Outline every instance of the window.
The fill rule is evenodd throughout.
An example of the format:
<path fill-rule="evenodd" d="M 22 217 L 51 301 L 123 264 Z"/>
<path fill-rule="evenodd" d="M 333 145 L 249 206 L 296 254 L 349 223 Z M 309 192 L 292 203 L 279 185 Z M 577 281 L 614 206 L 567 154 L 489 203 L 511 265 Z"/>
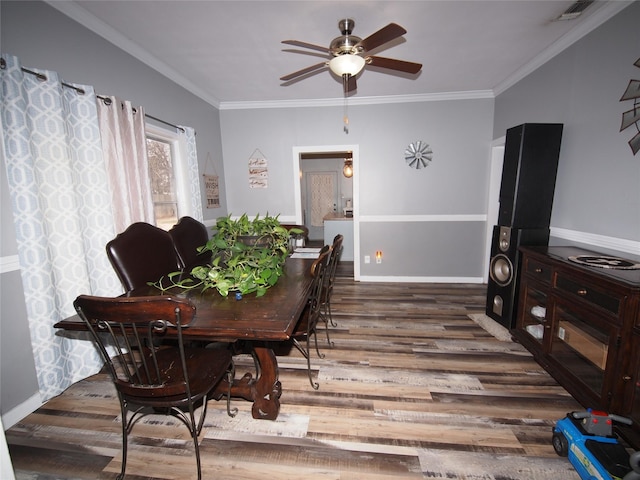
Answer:
<path fill-rule="evenodd" d="M 178 220 L 182 216 L 191 214 L 187 210 L 189 204 L 188 197 L 188 188 L 185 187 L 182 173 L 185 169 L 185 145 L 178 134 L 152 125 L 146 125 L 146 139 L 149 164 L 149 171 L 156 226 L 168 231 Z"/>

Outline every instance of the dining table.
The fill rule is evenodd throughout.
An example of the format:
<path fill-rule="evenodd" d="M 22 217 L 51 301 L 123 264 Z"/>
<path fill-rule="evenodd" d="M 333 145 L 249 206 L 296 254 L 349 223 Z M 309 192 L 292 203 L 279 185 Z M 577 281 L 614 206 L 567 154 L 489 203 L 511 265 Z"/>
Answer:
<path fill-rule="evenodd" d="M 256 367 L 255 374 L 248 372 L 233 381 L 230 395 L 253 402 L 252 413 L 253 418 L 275 420 L 279 414 L 282 386 L 279 380 L 278 365 L 273 346 L 288 341 L 298 322 L 307 303 L 312 281 L 311 270 L 313 259 L 288 257 L 284 265 L 283 272 L 276 284 L 269 288 L 264 295 L 258 297 L 255 293 L 237 296 L 232 292 L 227 296 L 222 296 L 214 289 L 193 288 L 188 290 L 176 287 L 164 291 L 151 285 L 132 290 L 124 294 L 129 297 L 167 295 L 177 298 L 186 298 L 196 306 L 195 318 L 183 332 L 183 339 L 204 342 L 226 342 L 248 346 Z M 87 329 L 80 317 L 76 315 L 54 324 L 55 328 L 73 331 L 83 331 Z M 228 385 L 225 379 L 217 388 L 216 393 L 221 395 L 227 391 Z"/>

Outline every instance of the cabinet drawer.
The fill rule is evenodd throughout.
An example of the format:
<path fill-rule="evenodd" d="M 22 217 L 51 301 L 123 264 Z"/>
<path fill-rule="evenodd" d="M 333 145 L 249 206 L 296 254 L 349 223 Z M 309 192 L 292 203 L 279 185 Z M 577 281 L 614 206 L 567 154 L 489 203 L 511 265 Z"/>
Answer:
<path fill-rule="evenodd" d="M 525 265 L 525 272 L 539 281 L 543 281 L 547 283 L 550 283 L 552 276 L 552 269 L 549 265 L 537 261 L 526 256 Z"/>
<path fill-rule="evenodd" d="M 620 309 L 621 304 L 624 299 L 609 292 L 605 292 L 601 289 L 589 284 L 572 278 L 561 273 L 556 276 L 556 286 L 557 289 L 577 296 L 589 303 L 605 309 L 617 315 Z"/>

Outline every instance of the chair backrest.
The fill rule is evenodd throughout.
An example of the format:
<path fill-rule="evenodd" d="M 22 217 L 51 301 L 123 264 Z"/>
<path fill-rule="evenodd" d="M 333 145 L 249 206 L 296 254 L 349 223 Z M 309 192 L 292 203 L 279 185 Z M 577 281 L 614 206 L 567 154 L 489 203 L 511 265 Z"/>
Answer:
<path fill-rule="evenodd" d="M 120 297 L 112 298 L 81 295 L 74 302 L 75 309 L 88 328 L 109 369 L 111 376 L 118 391 L 128 397 L 142 398 L 178 395 L 190 395 L 182 337 L 182 328 L 190 323 L 195 313 L 195 307 L 188 301 L 167 296 L 135 297 Z M 168 348 L 175 352 L 175 347 L 168 347 L 157 346 L 170 328 L 177 328 L 177 333 L 180 356 L 173 355 L 167 358 Z M 177 358 L 182 365 L 176 363 Z M 115 354 L 109 355 L 109 350 Z"/>
<path fill-rule="evenodd" d="M 129 291 L 144 286 L 149 282 L 158 281 L 162 276 L 181 270 L 171 237 L 167 232 L 155 226 L 142 222 L 138 222 L 131 225 L 123 232 L 118 235 L 106 245 L 107 255 L 125 290 Z"/>
<path fill-rule="evenodd" d="M 325 284 L 329 290 L 328 294 L 330 294 L 334 284 L 337 267 L 342 253 L 343 247 L 343 235 L 338 233 L 334 238 L 331 250 L 328 267 L 328 273 L 325 278 Z"/>
<path fill-rule="evenodd" d="M 309 329 L 314 329 L 321 312 L 321 308 L 323 301 L 323 288 L 328 270 L 330 251 L 330 247 L 326 244 L 320 251 L 318 258 L 312 263 L 310 271 L 313 279 L 309 297 L 309 317 L 308 321 Z"/>
<path fill-rule="evenodd" d="M 209 239 L 207 227 L 202 223 L 192 217 L 184 216 L 168 232 L 172 239 L 174 246 L 180 265 L 183 270 L 190 271 L 194 267 L 200 265 L 205 265 L 211 261 L 211 251 L 199 253 L 197 248 L 205 245 Z"/>

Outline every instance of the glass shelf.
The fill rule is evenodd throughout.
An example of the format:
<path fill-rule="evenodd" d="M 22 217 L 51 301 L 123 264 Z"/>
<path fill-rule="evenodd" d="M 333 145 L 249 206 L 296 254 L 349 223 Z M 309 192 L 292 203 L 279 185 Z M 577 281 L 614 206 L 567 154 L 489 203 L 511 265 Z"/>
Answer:
<path fill-rule="evenodd" d="M 546 319 L 546 315 L 547 295 L 531 287 L 527 286 L 525 294 L 524 314 L 522 318 L 522 323 L 521 327 L 531 337 L 539 343 L 542 343 L 545 329 Z"/>
<path fill-rule="evenodd" d="M 556 325 L 552 339 L 550 355 L 561 364 L 564 369 L 568 371 L 597 394 L 601 394 L 603 386 L 610 339 L 607 329 L 597 329 L 585 323 L 570 312 L 568 308 L 557 304 L 555 312 Z"/>

